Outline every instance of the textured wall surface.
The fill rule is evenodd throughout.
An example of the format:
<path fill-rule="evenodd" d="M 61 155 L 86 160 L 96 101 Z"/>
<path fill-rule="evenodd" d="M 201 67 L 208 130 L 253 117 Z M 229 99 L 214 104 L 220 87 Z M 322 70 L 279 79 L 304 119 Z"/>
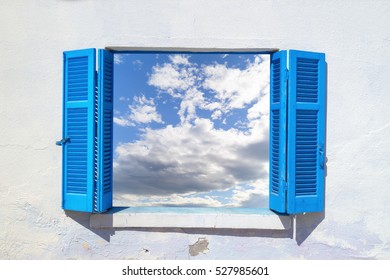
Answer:
<path fill-rule="evenodd" d="M 0 259 L 260 259 L 390 259 L 390 96 L 390 5 L 388 1 L 312 1 L 308 0 L 288 1 L 223 0 L 211 1 L 196 0 L 108 1 L 78 1 L 8 0 L 0 3 Z M 275 47 L 282 49 L 298 49 L 326 52 L 328 67 L 328 105 L 327 126 L 328 174 L 326 182 L 326 213 L 298 216 L 294 230 L 286 232 L 264 231 L 155 229 L 119 230 L 92 230 L 88 228 L 88 215 L 65 213 L 61 208 L 61 149 L 53 144 L 61 137 L 62 97 L 62 50 L 94 47 L 101 48 L 110 45 L 180 47 L 224 47 L 228 48 Z"/>

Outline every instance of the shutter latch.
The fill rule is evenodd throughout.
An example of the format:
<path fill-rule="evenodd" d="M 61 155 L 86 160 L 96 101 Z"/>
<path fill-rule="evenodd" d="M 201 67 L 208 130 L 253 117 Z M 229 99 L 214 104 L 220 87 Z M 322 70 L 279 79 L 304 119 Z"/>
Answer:
<path fill-rule="evenodd" d="M 64 138 L 59 141 L 56 141 L 56 145 L 59 146 L 61 146 L 67 142 L 71 141 L 70 140 L 70 138 L 68 137 L 66 138 Z"/>
<path fill-rule="evenodd" d="M 319 157 L 319 164 L 321 169 L 324 169 L 325 160 L 324 153 L 323 145 L 319 145 L 318 147 Z"/>

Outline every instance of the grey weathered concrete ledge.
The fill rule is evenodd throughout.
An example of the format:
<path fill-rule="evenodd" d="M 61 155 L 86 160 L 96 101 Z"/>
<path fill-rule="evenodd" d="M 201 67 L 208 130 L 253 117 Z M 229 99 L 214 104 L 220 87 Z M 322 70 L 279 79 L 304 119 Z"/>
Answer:
<path fill-rule="evenodd" d="M 291 216 L 278 214 L 267 209 L 255 208 L 194 208 L 172 207 L 115 207 L 104 213 L 96 214 L 92 214 L 90 218 L 90 224 L 91 228 L 99 229 L 106 228 L 133 228 L 137 227 L 166 228 L 205 228 L 228 229 L 254 229 L 277 230 L 286 230 L 291 228 L 292 220 Z"/>

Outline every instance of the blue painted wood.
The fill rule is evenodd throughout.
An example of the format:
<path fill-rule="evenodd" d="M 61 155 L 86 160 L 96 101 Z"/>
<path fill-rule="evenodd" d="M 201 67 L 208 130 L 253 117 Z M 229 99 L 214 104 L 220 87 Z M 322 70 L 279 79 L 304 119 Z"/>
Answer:
<path fill-rule="evenodd" d="M 280 51 L 275 53 L 271 57 L 270 82 L 270 150 L 270 165 L 269 188 L 269 203 L 270 209 L 282 213 L 286 213 L 286 192 L 285 188 L 286 174 L 286 161 L 287 121 L 287 72 L 287 51 Z"/>
<path fill-rule="evenodd" d="M 94 116 L 95 69 L 95 49 L 86 49 L 84 50 L 68 51 L 64 52 L 63 85 L 63 139 L 68 139 L 61 142 L 63 149 L 63 170 L 62 205 L 63 209 L 79 211 L 92 212 L 93 208 L 93 197 L 94 181 L 93 174 L 94 170 L 93 147 L 93 142 L 95 133 Z"/>
<path fill-rule="evenodd" d="M 289 53 L 289 75 L 288 98 L 288 115 L 287 174 L 288 194 L 287 213 L 292 214 L 307 212 L 319 212 L 324 210 L 324 167 L 325 151 L 326 85 L 326 73 L 325 54 L 292 50 Z"/>
<path fill-rule="evenodd" d="M 113 162 L 113 70 L 113 55 L 111 52 L 104 50 L 98 50 L 98 55 L 99 59 L 98 80 L 97 111 L 98 112 L 97 119 L 98 135 L 97 133 L 97 167 L 97 182 L 95 212 L 102 212 L 112 207 L 112 200 L 113 192 L 112 188 Z"/>

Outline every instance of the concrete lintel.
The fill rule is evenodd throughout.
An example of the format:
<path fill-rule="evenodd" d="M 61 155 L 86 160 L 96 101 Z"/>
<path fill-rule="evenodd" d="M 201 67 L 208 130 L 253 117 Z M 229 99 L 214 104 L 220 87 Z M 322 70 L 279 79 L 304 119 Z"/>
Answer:
<path fill-rule="evenodd" d="M 167 52 L 190 53 L 257 53 L 270 54 L 278 51 L 278 48 L 200 48 L 178 47 L 138 47 L 116 46 L 106 46 L 105 49 L 116 52 Z"/>

